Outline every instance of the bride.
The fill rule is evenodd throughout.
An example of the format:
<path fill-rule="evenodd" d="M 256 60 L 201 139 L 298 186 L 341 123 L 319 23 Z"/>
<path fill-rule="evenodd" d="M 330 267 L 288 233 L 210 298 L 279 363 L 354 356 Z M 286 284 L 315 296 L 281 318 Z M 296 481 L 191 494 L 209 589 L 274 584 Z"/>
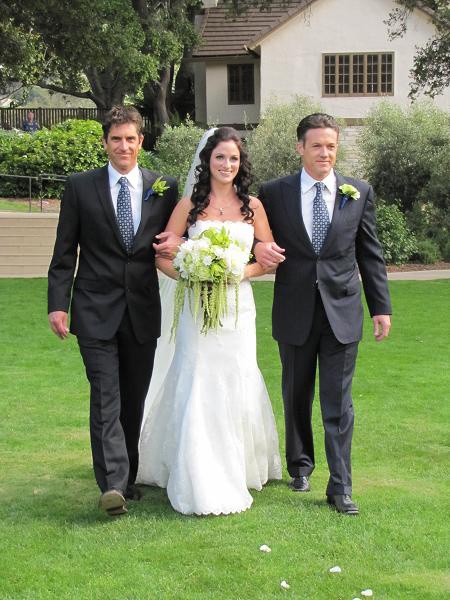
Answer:
<path fill-rule="evenodd" d="M 265 385 L 256 361 L 255 307 L 249 278 L 263 274 L 263 269 L 256 263 L 247 265 L 240 283 L 238 317 L 236 321 L 233 285 L 229 287 L 228 313 L 217 330 L 210 330 L 206 335 L 200 332 L 201 324 L 195 320 L 186 301 L 179 322 L 173 358 L 164 380 L 150 390 L 151 397 L 142 428 L 140 446 L 140 461 L 137 482 L 167 488 L 168 497 L 174 509 L 185 514 L 226 514 L 240 512 L 249 508 L 254 500 L 247 489 L 260 490 L 269 479 L 281 479 L 281 466 L 277 434 L 272 409 Z M 250 250 L 254 237 L 264 241 L 273 240 L 264 209 L 259 200 L 248 195 L 250 180 L 250 165 L 238 133 L 233 128 L 221 127 L 210 135 L 200 153 L 200 163 L 196 169 L 197 180 L 191 197 L 184 196 L 174 209 L 166 230 L 181 236 L 187 229 L 189 237 L 196 237 L 208 228 L 226 229 L 229 235 Z M 174 280 L 178 277 L 170 259 L 157 258 L 157 267 Z"/>

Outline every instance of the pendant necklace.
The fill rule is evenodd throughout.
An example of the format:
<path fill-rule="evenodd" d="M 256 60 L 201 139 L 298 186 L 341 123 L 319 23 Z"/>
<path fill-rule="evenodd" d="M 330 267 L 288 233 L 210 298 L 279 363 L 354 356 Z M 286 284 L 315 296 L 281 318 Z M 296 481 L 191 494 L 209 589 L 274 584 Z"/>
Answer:
<path fill-rule="evenodd" d="M 211 202 L 211 197 L 209 206 L 218 212 L 220 216 L 223 216 L 225 210 L 229 208 L 233 205 L 234 202 L 233 201 L 231 202 L 227 205 L 219 207 L 215 207 Z"/>

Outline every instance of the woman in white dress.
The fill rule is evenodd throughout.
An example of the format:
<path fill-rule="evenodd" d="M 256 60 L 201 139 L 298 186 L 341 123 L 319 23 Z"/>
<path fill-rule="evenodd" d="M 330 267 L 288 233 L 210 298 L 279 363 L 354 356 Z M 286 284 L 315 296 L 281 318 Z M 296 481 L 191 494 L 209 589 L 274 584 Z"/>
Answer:
<path fill-rule="evenodd" d="M 261 490 L 268 479 L 281 479 L 281 466 L 277 433 L 272 409 L 265 385 L 256 361 L 255 307 L 249 278 L 264 273 L 257 263 L 246 266 L 240 286 L 238 316 L 236 321 L 233 285 L 229 289 L 228 313 L 217 330 L 200 333 L 201 323 L 195 320 L 186 301 L 179 321 L 173 359 L 166 376 L 147 409 L 141 435 L 138 482 L 167 488 L 168 497 L 174 509 L 185 514 L 226 514 L 244 511 L 251 506 L 253 499 L 248 489 Z M 191 197 L 183 197 L 174 210 L 166 229 L 180 236 L 188 229 L 189 237 L 195 237 L 208 228 L 227 229 L 229 236 L 251 248 L 254 237 L 264 241 L 273 241 L 262 203 L 247 194 L 250 181 L 249 162 L 238 133 L 232 128 L 224 127 L 215 130 L 200 153 L 200 164 L 197 168 L 198 179 Z M 175 279 L 179 276 L 168 259 L 158 259 L 157 265 L 165 274 Z"/>

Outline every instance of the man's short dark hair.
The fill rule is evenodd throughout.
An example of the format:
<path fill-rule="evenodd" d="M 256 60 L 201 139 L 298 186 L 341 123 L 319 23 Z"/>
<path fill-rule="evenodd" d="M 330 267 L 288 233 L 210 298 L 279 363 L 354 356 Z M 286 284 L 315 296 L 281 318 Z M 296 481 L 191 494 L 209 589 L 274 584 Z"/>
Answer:
<path fill-rule="evenodd" d="M 297 140 L 304 143 L 306 134 L 309 129 L 326 128 L 330 128 L 336 131 L 336 132 L 339 137 L 339 127 L 335 119 L 331 116 L 325 113 L 313 113 L 303 118 L 300 122 L 297 128 Z"/>
<path fill-rule="evenodd" d="M 107 140 L 109 132 L 112 126 L 126 124 L 134 124 L 139 135 L 143 134 L 143 120 L 141 115 L 137 109 L 133 107 L 119 106 L 114 106 L 106 115 L 105 119 L 102 125 L 104 139 Z"/>

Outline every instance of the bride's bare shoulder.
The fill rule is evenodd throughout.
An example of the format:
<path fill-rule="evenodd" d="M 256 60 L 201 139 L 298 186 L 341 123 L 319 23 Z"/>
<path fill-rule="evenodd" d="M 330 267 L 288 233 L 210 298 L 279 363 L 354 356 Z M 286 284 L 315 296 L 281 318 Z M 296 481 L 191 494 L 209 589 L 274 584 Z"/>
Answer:
<path fill-rule="evenodd" d="M 253 210 L 258 210 L 262 205 L 261 201 L 256 197 L 254 196 L 249 196 L 250 200 L 250 208 Z"/>

